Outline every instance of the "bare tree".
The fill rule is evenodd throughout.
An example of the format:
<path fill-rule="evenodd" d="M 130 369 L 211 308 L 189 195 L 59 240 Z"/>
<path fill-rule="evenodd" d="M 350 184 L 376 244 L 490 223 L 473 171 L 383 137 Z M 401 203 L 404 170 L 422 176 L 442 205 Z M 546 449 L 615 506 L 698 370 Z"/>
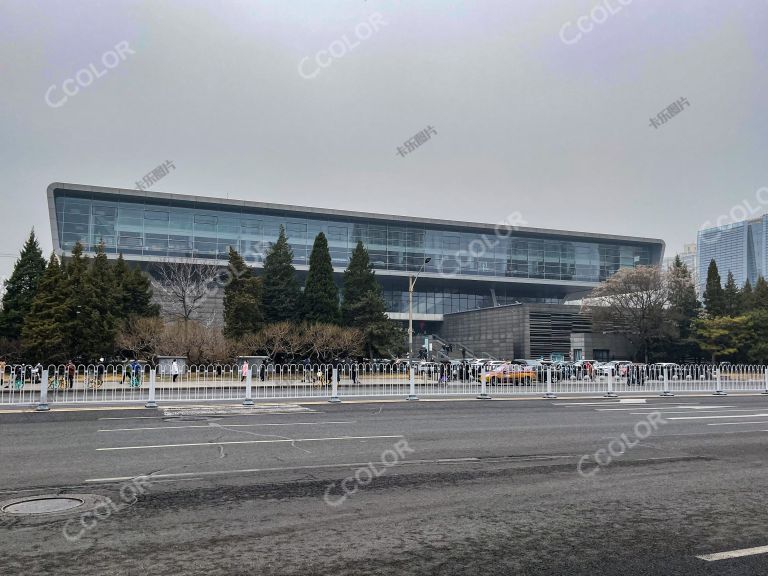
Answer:
<path fill-rule="evenodd" d="M 153 317 L 132 317 L 125 325 L 121 331 L 117 334 L 116 343 L 119 348 L 126 351 L 131 352 L 134 358 L 144 357 L 151 358 L 157 354 L 157 349 L 164 336 L 165 328 L 163 322 L 159 318 Z"/>
<path fill-rule="evenodd" d="M 266 326 L 262 331 L 263 345 L 264 352 L 274 361 L 276 355 L 285 353 L 287 350 L 287 341 L 291 332 L 295 329 L 294 325 L 289 322 L 280 322 Z"/>
<path fill-rule="evenodd" d="M 339 337 L 339 354 L 348 357 L 360 356 L 363 352 L 365 339 L 362 331 L 356 328 L 342 328 Z"/>
<path fill-rule="evenodd" d="M 205 320 L 199 317 L 202 309 L 208 299 L 214 297 L 222 288 L 223 282 L 222 278 L 227 269 L 211 264 L 203 264 L 193 258 L 174 261 L 167 260 L 155 266 L 153 270 L 153 287 L 156 294 L 163 296 L 166 302 L 165 311 L 172 318 L 187 323 L 193 319 Z M 208 318 L 206 323 L 210 325 L 214 318 Z"/>
<path fill-rule="evenodd" d="M 588 303 L 582 308 L 591 315 L 594 327 L 603 331 L 621 334 L 640 350 L 647 363 L 649 350 L 654 343 L 674 333 L 674 327 L 666 310 L 670 301 L 670 288 L 667 273 L 661 271 L 659 267 L 647 266 L 638 266 L 633 268 L 623 268 L 601 284 L 590 293 Z"/>

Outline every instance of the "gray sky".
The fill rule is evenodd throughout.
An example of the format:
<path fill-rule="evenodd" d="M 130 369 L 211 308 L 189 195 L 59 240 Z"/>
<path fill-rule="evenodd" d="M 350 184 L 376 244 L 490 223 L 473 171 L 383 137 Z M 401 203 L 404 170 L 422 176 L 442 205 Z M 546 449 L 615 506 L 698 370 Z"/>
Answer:
<path fill-rule="evenodd" d="M 494 223 L 519 210 L 530 226 L 657 237 L 667 241 L 668 254 L 695 240 L 697 229 L 742 204 L 757 210 L 756 190 L 768 184 L 768 36 L 768 3 L 764 0 L 580 0 L 388 1 L 384 0 L 156 1 L 3 0 L 0 4 L 0 65 L 3 79 L 0 112 L 1 254 L 15 253 L 34 224 L 47 252 L 51 246 L 45 192 L 48 183 L 59 181 L 129 188 L 164 160 L 176 166 L 153 190 Z M 72 96 L 64 100 L 63 82 L 93 63 L 99 76 Z M 430 124 L 438 134 L 403 158 L 397 147 Z M 682 97 L 690 104 L 656 129 L 649 120 Z M 118 64 L 104 54 L 122 42 L 129 44 Z M 0 275 L 8 274 L 14 259 L 1 257 Z"/>

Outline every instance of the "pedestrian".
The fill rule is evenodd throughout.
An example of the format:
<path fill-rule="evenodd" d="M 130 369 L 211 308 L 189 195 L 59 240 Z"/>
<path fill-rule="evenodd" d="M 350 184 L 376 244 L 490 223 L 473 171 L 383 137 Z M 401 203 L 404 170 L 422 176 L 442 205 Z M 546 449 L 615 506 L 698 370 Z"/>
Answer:
<path fill-rule="evenodd" d="M 134 358 L 131 362 L 130 367 L 131 372 L 130 383 L 131 387 L 136 387 L 140 385 L 141 367 L 137 359 Z"/>
<path fill-rule="evenodd" d="M 105 359 L 100 357 L 99 362 L 96 372 L 97 372 L 96 381 L 97 387 L 101 387 L 104 381 L 105 367 L 104 363 Z"/>
<path fill-rule="evenodd" d="M 76 371 L 76 367 L 71 358 L 66 366 L 66 369 L 68 386 L 71 390 L 74 386 L 74 379 Z"/>
<path fill-rule="evenodd" d="M 247 360 L 244 360 L 242 367 L 242 371 L 241 382 L 245 381 L 247 377 L 248 371 L 249 373 L 249 365 Z"/>
<path fill-rule="evenodd" d="M 266 373 L 266 366 L 265 361 L 262 361 L 259 367 L 259 373 L 260 381 L 263 382 L 265 381 Z"/>
<path fill-rule="evenodd" d="M 175 383 L 177 381 L 179 374 L 179 367 L 178 363 L 176 359 L 174 359 L 171 366 L 172 381 Z"/>
<path fill-rule="evenodd" d="M 353 363 L 350 368 L 350 375 L 353 385 L 357 385 L 357 372 L 358 368 L 356 363 Z"/>
<path fill-rule="evenodd" d="M 0 387 L 4 388 L 8 386 L 5 383 L 5 375 L 6 363 L 4 358 L 0 358 Z"/>

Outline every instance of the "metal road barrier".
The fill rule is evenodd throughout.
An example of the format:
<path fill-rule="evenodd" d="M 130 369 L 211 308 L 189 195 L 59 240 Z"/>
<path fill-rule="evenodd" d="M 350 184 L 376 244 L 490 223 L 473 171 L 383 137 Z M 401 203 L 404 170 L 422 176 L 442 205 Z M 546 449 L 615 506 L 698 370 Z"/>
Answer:
<path fill-rule="evenodd" d="M 406 363 L 256 364 L 245 372 L 239 364 L 181 366 L 178 374 L 149 365 L 50 365 L 45 367 L 24 365 L 5 366 L 0 385 L 0 405 L 38 405 L 42 410 L 57 404 L 122 403 L 154 406 L 165 403 L 213 401 L 235 401 L 250 405 L 259 400 L 288 399 L 322 399 L 342 402 L 345 398 L 382 397 L 415 399 L 432 396 L 472 396 L 483 399 L 504 396 L 537 396 L 552 398 L 562 395 L 585 393 L 610 397 L 625 394 L 655 394 L 669 396 L 679 393 L 706 393 L 722 395 L 732 392 L 768 392 L 768 367 L 761 365 L 700 364 L 606 365 L 599 366 L 562 364 L 525 366 L 518 364 L 439 364 L 415 364 L 412 373 Z"/>

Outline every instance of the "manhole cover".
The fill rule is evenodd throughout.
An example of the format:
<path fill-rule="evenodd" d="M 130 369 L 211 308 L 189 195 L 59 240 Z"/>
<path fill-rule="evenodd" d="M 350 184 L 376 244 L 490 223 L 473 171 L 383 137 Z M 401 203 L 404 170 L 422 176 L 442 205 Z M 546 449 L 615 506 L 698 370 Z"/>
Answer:
<path fill-rule="evenodd" d="M 47 497 L 24 500 L 5 506 L 1 511 L 12 514 L 45 514 L 61 512 L 82 506 L 84 501 L 78 498 L 58 497 Z"/>

